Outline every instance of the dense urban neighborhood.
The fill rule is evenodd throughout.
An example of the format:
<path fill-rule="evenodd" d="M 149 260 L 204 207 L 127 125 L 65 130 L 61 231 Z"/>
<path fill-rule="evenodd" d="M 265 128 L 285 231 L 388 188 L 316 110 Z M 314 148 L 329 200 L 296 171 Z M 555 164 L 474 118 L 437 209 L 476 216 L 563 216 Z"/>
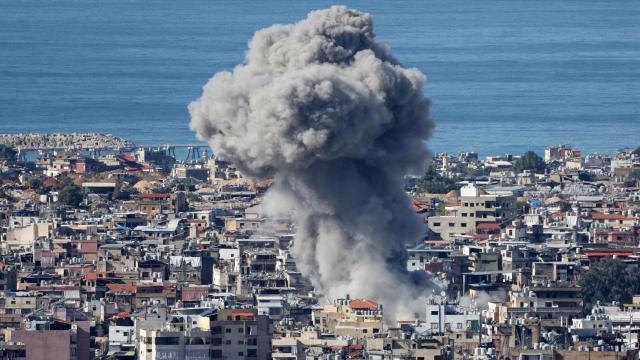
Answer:
<path fill-rule="evenodd" d="M 424 236 L 406 249 L 406 272 L 428 272 L 440 286 L 421 297 L 400 299 L 423 309 L 410 318 L 389 317 L 379 299 L 359 297 L 346 291 L 341 298 L 326 298 L 298 268 L 290 250 L 296 247 L 296 227 L 289 217 L 267 217 L 261 203 L 274 181 L 246 179 L 234 164 L 219 159 L 205 150 L 190 147 L 187 159 L 179 159 L 171 147 L 140 147 L 114 136 L 107 145 L 101 135 L 74 136 L 0 136 L 0 201 L 0 359 L 167 359 L 381 359 L 516 359 L 520 360 L 637 359 L 640 337 L 640 150 L 624 149 L 615 154 L 586 154 L 567 145 L 553 145 L 541 153 L 479 157 L 478 153 L 436 154 L 424 175 L 404 178 L 407 199 L 424 224 Z"/>

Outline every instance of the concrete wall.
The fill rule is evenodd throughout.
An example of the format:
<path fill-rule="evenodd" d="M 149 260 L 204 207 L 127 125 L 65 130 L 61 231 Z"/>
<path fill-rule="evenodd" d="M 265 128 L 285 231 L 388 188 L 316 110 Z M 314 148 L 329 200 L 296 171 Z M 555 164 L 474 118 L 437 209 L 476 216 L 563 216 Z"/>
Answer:
<path fill-rule="evenodd" d="M 12 334 L 12 341 L 16 341 L 23 342 L 26 346 L 26 350 L 27 360 L 63 360 L 76 359 L 71 352 L 71 332 L 67 330 L 28 331 L 26 330 L 15 330 Z"/>

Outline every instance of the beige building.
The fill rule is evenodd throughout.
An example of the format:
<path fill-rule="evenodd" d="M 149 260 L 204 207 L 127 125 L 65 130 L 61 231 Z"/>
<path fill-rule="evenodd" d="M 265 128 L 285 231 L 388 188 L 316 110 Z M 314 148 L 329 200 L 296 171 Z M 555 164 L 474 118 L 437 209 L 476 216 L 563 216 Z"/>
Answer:
<path fill-rule="evenodd" d="M 445 347 L 440 344 L 437 340 L 424 338 L 425 339 L 405 339 L 388 337 L 384 338 L 368 339 L 366 343 L 366 349 L 370 359 L 412 359 L 435 360 L 444 359 L 446 355 Z"/>
<path fill-rule="evenodd" d="M 13 314 L 24 315 L 33 312 L 38 306 L 38 298 L 34 294 L 27 292 L 4 292 L 0 294 L 0 314 Z"/>
<path fill-rule="evenodd" d="M 268 359 L 271 351 L 271 342 L 272 330 L 270 322 L 267 316 L 258 316 L 255 310 L 247 309 L 225 309 L 218 311 L 216 318 L 211 321 L 211 359 L 239 359 L 264 360 Z"/>
<path fill-rule="evenodd" d="M 345 348 L 351 344 L 352 340 L 344 338 L 330 338 L 322 337 L 320 332 L 316 328 L 308 327 L 299 332 L 294 332 L 288 333 L 286 337 L 278 338 L 274 338 L 272 342 L 272 359 L 291 359 L 302 360 L 307 359 L 309 354 L 322 353 L 322 349 L 328 347 L 336 349 Z"/>
<path fill-rule="evenodd" d="M 483 223 L 496 224 L 500 224 L 510 220 L 517 215 L 516 195 L 492 194 L 488 194 L 482 189 L 473 184 L 469 184 L 460 189 L 460 196 L 458 202 L 446 208 L 446 214 L 438 216 L 429 217 L 428 221 L 428 225 L 431 230 L 439 234 L 445 240 L 452 240 L 455 235 L 473 234 L 477 232 L 478 226 Z"/>
<path fill-rule="evenodd" d="M 29 251 L 33 253 L 33 245 L 36 240 L 41 237 L 50 237 L 53 231 L 54 225 L 53 223 L 42 221 L 32 222 L 23 226 L 11 228 L 3 237 L 1 243 L 2 251 L 6 253 L 15 250 Z"/>
<path fill-rule="evenodd" d="M 162 330 L 150 330 L 140 329 L 138 339 L 138 359 L 143 360 L 158 360 L 162 359 L 181 360 L 189 359 L 198 360 L 210 359 L 210 334 L 208 331 L 196 330 L 180 331 Z"/>
<path fill-rule="evenodd" d="M 351 300 L 347 298 L 337 300 L 332 304 L 325 305 L 323 309 L 314 311 L 313 316 L 314 325 L 318 327 L 322 333 L 332 333 L 336 336 L 343 336 L 358 339 L 371 338 L 383 333 L 383 316 L 382 307 L 377 303 L 371 300 L 361 299 L 357 299 Z"/>

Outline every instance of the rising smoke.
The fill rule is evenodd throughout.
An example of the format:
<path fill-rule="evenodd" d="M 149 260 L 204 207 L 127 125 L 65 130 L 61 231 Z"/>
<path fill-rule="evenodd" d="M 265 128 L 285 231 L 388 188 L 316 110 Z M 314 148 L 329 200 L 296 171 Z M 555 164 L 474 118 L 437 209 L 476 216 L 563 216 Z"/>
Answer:
<path fill-rule="evenodd" d="M 385 45 L 375 41 L 372 16 L 337 5 L 326 10 L 312 11 L 306 19 L 292 25 L 276 25 L 256 32 L 249 45 L 245 63 L 214 75 L 204 87 L 202 97 L 190 104 L 191 126 L 201 140 L 207 141 L 218 157 L 235 162 L 243 174 L 256 178 L 274 177 L 275 183 L 265 199 L 265 207 L 273 213 L 294 211 L 296 238 L 292 251 L 301 272 L 308 277 L 320 292 L 332 298 L 348 295 L 377 299 L 385 306 L 385 317 L 393 318 L 409 316 L 424 309 L 424 302 L 419 299 L 430 292 L 435 286 L 426 273 L 407 273 L 405 245 L 419 242 L 424 234 L 424 224 L 413 211 L 401 184 L 404 174 L 421 174 L 432 156 L 424 143 L 431 135 L 434 124 L 429 117 L 430 102 L 421 92 L 426 79 L 418 69 L 402 67 Z"/>

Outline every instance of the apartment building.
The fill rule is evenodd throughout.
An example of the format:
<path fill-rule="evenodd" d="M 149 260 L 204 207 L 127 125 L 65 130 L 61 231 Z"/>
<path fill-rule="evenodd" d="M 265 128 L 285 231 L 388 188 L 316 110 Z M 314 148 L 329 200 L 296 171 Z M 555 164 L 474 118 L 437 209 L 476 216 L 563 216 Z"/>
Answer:
<path fill-rule="evenodd" d="M 165 330 L 148 330 L 142 329 L 139 331 L 138 346 L 138 359 L 143 360 L 163 360 L 167 359 L 176 360 L 204 360 L 210 358 L 210 332 L 196 329 L 183 331 Z"/>
<path fill-rule="evenodd" d="M 348 298 L 334 300 L 334 304 L 327 304 L 320 310 L 313 311 L 313 322 L 323 332 L 333 333 L 337 336 L 351 337 L 357 339 L 372 338 L 379 334 L 382 334 L 383 328 L 383 323 L 382 318 L 383 314 L 381 305 L 374 301 L 365 299 L 356 299 L 352 300 Z"/>
<path fill-rule="evenodd" d="M 489 194 L 474 183 L 470 183 L 461 188 L 460 193 L 459 201 L 446 208 L 446 213 L 442 215 L 430 217 L 428 220 L 428 226 L 434 232 L 439 234 L 444 240 L 452 240 L 455 235 L 462 234 L 475 234 L 481 224 L 495 224 L 499 225 L 509 221 L 517 215 L 516 196 L 512 194 Z"/>
<path fill-rule="evenodd" d="M 272 326 L 267 316 L 257 314 L 256 310 L 248 309 L 224 309 L 218 311 L 212 320 L 210 325 L 211 333 L 211 359 L 218 359 L 257 360 L 265 360 L 269 358 L 271 347 Z"/>

